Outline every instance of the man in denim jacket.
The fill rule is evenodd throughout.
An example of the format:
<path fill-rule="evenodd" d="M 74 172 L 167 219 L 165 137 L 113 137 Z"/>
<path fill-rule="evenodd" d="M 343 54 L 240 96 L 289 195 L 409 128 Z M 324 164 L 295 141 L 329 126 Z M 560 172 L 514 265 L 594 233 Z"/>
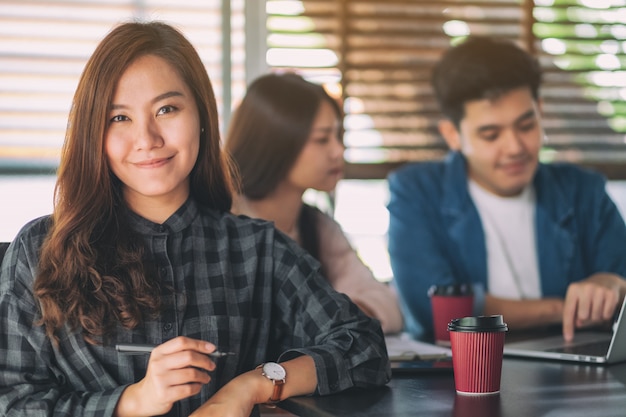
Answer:
<path fill-rule="evenodd" d="M 545 136 L 541 125 L 540 68 L 535 59 L 511 42 L 475 37 L 447 51 L 435 68 L 432 83 L 445 119 L 440 122 L 439 129 L 452 151 L 444 161 L 409 164 L 389 175 L 390 201 L 389 250 L 395 281 L 404 311 L 407 330 L 417 339 L 432 340 L 432 314 L 427 292 L 432 284 L 471 283 L 475 293 L 475 314 L 503 314 L 511 330 L 562 323 L 564 339 L 572 340 L 575 329 L 610 321 L 626 293 L 626 226 L 615 205 L 606 192 L 604 177 L 568 164 L 539 164 L 539 152 Z"/>

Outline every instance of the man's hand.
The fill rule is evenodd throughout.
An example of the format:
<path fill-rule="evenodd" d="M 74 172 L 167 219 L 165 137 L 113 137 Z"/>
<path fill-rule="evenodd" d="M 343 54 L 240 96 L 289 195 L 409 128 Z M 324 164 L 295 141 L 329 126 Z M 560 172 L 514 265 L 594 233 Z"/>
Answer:
<path fill-rule="evenodd" d="M 483 314 L 487 315 L 502 314 L 510 330 L 514 331 L 551 325 L 556 324 L 560 324 L 563 316 L 563 300 L 559 298 L 527 299 L 521 300 L 506 299 L 486 294 Z"/>
<path fill-rule="evenodd" d="M 575 329 L 599 324 L 611 320 L 617 307 L 626 294 L 626 281 L 618 275 L 607 273 L 597 273 L 584 280 L 570 284 L 567 290 L 563 311 L 563 336 L 566 341 L 573 341 Z"/>

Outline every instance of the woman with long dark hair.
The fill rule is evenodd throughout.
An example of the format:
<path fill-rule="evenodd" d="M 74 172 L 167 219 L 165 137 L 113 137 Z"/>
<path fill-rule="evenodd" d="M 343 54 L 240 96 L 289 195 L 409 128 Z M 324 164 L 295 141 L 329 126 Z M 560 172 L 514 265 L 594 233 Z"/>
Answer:
<path fill-rule="evenodd" d="M 240 174 L 242 186 L 233 206 L 234 213 L 273 221 L 278 229 L 285 233 L 313 255 L 321 264 L 322 272 L 334 289 L 347 295 L 367 314 L 379 320 L 384 332 L 393 333 L 402 330 L 403 321 L 395 293 L 387 286 L 376 280 L 371 270 L 361 261 L 337 222 L 329 216 L 303 201 L 304 192 L 309 189 L 325 192 L 332 192 L 344 173 L 342 113 L 337 102 L 320 85 L 309 82 L 295 73 L 274 73 L 261 76 L 251 83 L 244 98 L 232 117 L 225 145 L 236 164 Z"/>
<path fill-rule="evenodd" d="M 220 148 L 216 103 L 207 73 L 192 45 L 176 30 L 165 23 L 122 23 L 103 39 L 88 62 L 76 90 L 58 172 L 53 214 L 27 223 L 9 247 L 2 265 L 0 284 L 0 416 L 89 416 L 210 415 L 249 416 L 257 403 L 273 403 L 293 395 L 333 393 L 353 386 L 384 385 L 390 378 L 389 364 L 380 327 L 325 283 L 314 259 L 264 221 L 239 218 L 230 214 L 232 182 L 230 164 Z M 122 344 L 145 347 L 151 354 L 130 355 L 117 350 Z M 217 348 L 228 356 L 215 358 Z"/>

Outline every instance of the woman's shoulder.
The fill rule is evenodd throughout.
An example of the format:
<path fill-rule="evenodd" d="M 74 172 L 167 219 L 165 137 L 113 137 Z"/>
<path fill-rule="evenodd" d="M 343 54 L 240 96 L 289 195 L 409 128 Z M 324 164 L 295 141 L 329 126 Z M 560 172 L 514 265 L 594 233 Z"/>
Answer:
<path fill-rule="evenodd" d="M 249 217 L 245 215 L 224 212 L 213 214 L 213 219 L 219 224 L 216 228 L 218 236 L 222 237 L 220 245 L 227 245 L 231 251 L 244 253 L 252 257 L 269 257 L 280 263 L 291 264 L 299 263 L 302 258 L 306 258 L 308 254 L 294 241 L 274 226 L 273 222 L 262 219 Z"/>
<path fill-rule="evenodd" d="M 320 247 L 319 258 L 322 264 L 328 273 L 329 264 L 337 262 L 341 263 L 347 257 L 351 257 L 355 255 L 354 249 L 348 237 L 345 233 L 341 226 L 334 218 L 315 207 L 311 207 L 311 212 L 315 217 L 315 224 Z"/>
<path fill-rule="evenodd" d="M 239 232 L 247 230 L 253 233 L 265 233 L 268 231 L 273 229 L 273 223 L 264 219 L 254 218 L 244 214 L 237 214 L 230 212 L 218 212 L 211 209 L 207 214 L 207 216 L 211 222 L 218 227 L 230 232 Z"/>
<path fill-rule="evenodd" d="M 315 218 L 316 226 L 320 239 L 325 240 L 325 238 L 331 238 L 341 236 L 345 236 L 341 226 L 332 216 L 324 212 L 318 208 L 310 205 L 305 205 L 306 210 L 308 210 L 311 216 Z"/>
<path fill-rule="evenodd" d="M 5 253 L 2 264 L 0 292 L 6 292 L 11 290 L 18 294 L 23 294 L 27 293 L 34 279 L 34 274 L 28 273 L 36 270 L 41 246 L 47 235 L 50 227 L 51 220 L 51 216 L 42 216 L 31 221 L 24 225 L 10 244 Z"/>
<path fill-rule="evenodd" d="M 34 219 L 25 224 L 18 232 L 14 240 L 22 242 L 22 244 L 29 246 L 34 246 L 39 247 L 47 235 L 52 222 L 52 215 L 46 215 Z"/>
<path fill-rule="evenodd" d="M 250 241 L 254 241 L 258 244 L 265 243 L 275 244 L 276 242 L 285 243 L 291 240 L 284 235 L 275 227 L 273 222 L 259 218 L 255 218 L 242 214 L 236 214 L 229 212 L 218 212 L 213 210 L 209 210 L 205 212 L 203 223 L 207 227 L 214 228 L 218 236 L 222 236 L 226 238 L 230 241 L 241 241 L 241 244 L 247 245 Z"/>

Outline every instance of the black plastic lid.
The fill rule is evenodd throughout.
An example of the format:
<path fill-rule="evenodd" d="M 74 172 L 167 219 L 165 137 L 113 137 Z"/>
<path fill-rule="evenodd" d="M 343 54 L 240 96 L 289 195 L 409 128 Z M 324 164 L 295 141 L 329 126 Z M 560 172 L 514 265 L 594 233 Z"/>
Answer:
<path fill-rule="evenodd" d="M 491 316 L 483 316 L 459 318 L 451 320 L 448 326 L 448 331 L 465 332 L 504 332 L 508 331 L 508 327 L 506 323 L 504 323 L 502 315 L 493 315 Z"/>
<path fill-rule="evenodd" d="M 456 283 L 458 284 L 440 285 L 434 285 L 429 288 L 428 293 L 429 296 L 437 295 L 440 296 L 457 296 L 472 295 L 473 293 L 471 285 L 466 283 Z"/>

